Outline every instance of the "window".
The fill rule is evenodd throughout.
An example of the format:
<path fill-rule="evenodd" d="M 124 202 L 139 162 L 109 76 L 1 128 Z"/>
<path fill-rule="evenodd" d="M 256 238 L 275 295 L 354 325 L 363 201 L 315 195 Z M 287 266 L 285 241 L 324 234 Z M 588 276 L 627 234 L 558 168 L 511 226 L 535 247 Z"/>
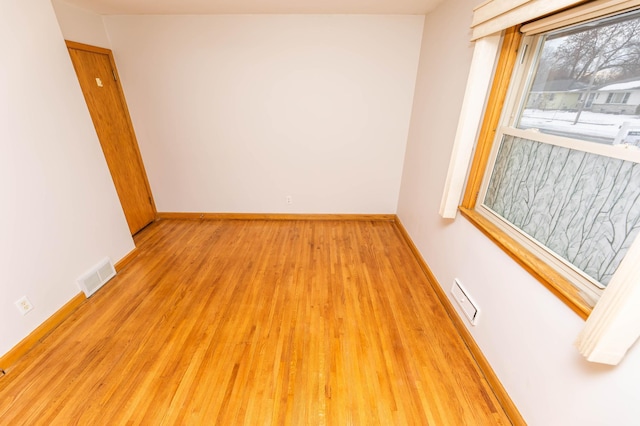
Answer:
<path fill-rule="evenodd" d="M 629 98 L 631 93 L 630 92 L 627 92 L 623 93 L 609 93 L 607 99 L 605 103 L 626 104 Z"/>
<path fill-rule="evenodd" d="M 443 218 L 454 219 L 459 212 L 585 320 L 585 326 L 574 343 L 581 354 L 589 361 L 614 365 L 620 362 L 640 336 L 640 237 L 634 239 L 638 204 L 636 171 L 640 149 L 640 83 L 637 24 L 640 0 L 487 0 L 474 9 L 472 40 L 475 47 L 439 212 Z M 537 239 L 485 206 L 489 204 L 498 209 L 502 196 L 513 196 L 499 186 L 510 181 L 515 195 L 520 194 L 526 208 L 536 205 L 538 212 L 577 212 L 583 237 L 599 225 L 609 226 L 609 231 L 590 239 L 591 245 L 581 238 L 564 243 L 571 231 Z M 578 47 L 585 48 L 572 66 L 552 70 L 553 58 L 565 62 Z M 530 168 L 525 174 L 514 178 L 513 169 L 501 176 L 512 158 Z M 574 264 L 575 241 L 592 251 L 586 262 Z M 611 262 L 600 262 L 601 268 L 590 267 L 591 260 L 604 256 L 608 249 Z M 617 104 L 605 102 L 611 93 L 624 93 Z M 524 226 L 534 220 L 535 211 L 526 211 Z M 574 43 L 575 49 L 568 49 L 570 37 L 575 41 L 581 36 L 584 44 Z M 566 167 L 581 156 L 575 173 Z M 585 209 L 583 202 L 590 192 L 593 202 Z M 562 249 L 545 245 L 568 246 L 563 260 Z M 580 181 L 567 191 L 563 188 L 573 181 Z M 541 230 L 548 225 L 536 217 Z M 606 184 L 610 190 L 605 198 L 602 190 Z M 550 165 L 559 158 L 565 158 L 560 164 Z M 562 54 L 555 54 L 566 41 Z M 593 172 L 585 173 L 587 164 Z M 622 236 L 628 241 L 620 245 Z M 487 70 L 494 70 L 492 79 Z M 618 267 L 608 268 L 619 261 Z"/>
<path fill-rule="evenodd" d="M 511 67 L 498 64 L 497 73 L 505 72 L 512 76 L 500 119 L 496 121 L 492 149 L 479 160 L 477 151 L 473 168 L 484 168 L 482 183 L 474 184 L 474 176 L 470 177 L 461 211 L 482 229 L 579 313 L 586 317 L 612 279 L 640 231 L 640 151 L 631 140 L 640 124 L 640 12 L 627 12 L 523 37 L 517 59 L 512 54 Z M 486 114 L 482 133 L 493 133 Z M 521 36 L 513 34 L 504 44 L 513 44 Z"/>

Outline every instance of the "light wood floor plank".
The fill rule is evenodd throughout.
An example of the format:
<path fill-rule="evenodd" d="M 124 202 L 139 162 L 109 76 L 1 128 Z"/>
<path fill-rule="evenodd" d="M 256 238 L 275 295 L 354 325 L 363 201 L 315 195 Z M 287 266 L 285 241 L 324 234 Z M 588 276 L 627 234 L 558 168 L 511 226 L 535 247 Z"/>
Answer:
<path fill-rule="evenodd" d="M 0 379 L 0 424 L 83 425 L 143 424 L 164 425 L 188 424 L 253 425 L 499 425 L 510 424 L 393 221 L 281 220 L 159 220 L 136 237 L 139 255 L 113 280 L 93 296 Z"/>

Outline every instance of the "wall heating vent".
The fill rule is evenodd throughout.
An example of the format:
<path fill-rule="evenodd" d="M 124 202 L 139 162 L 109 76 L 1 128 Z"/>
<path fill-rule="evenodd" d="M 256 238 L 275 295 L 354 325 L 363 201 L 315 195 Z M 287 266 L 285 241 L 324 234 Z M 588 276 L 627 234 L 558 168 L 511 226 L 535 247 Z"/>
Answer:
<path fill-rule="evenodd" d="M 471 323 L 472 325 L 476 325 L 478 320 L 479 314 L 479 309 L 477 305 L 471 298 L 467 290 L 461 284 L 458 279 L 454 279 L 454 283 L 451 292 L 459 306 L 463 309 L 462 310 Z"/>
<path fill-rule="evenodd" d="M 106 258 L 89 271 L 80 277 L 77 282 L 81 290 L 85 293 L 86 297 L 90 297 L 94 293 L 112 278 L 116 275 L 115 269 L 110 259 Z"/>

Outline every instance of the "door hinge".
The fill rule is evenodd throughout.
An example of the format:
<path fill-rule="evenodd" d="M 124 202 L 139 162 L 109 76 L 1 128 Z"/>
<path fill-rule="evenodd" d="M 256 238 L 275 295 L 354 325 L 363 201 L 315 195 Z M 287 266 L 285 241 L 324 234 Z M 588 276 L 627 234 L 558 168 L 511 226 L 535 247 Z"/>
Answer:
<path fill-rule="evenodd" d="M 112 73 L 114 81 L 118 81 L 117 80 L 116 74 L 114 69 L 112 67 Z"/>

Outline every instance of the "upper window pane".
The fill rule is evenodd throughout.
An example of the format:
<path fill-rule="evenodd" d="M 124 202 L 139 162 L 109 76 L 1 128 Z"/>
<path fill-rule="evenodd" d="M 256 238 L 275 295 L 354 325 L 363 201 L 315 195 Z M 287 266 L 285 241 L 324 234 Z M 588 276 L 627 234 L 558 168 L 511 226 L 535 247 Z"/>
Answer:
<path fill-rule="evenodd" d="M 640 146 L 640 14 L 636 12 L 585 24 L 546 35 L 542 40 L 541 49 L 528 92 L 516 126 L 523 129 L 533 128 L 545 133 L 607 144 L 624 144 Z"/>

